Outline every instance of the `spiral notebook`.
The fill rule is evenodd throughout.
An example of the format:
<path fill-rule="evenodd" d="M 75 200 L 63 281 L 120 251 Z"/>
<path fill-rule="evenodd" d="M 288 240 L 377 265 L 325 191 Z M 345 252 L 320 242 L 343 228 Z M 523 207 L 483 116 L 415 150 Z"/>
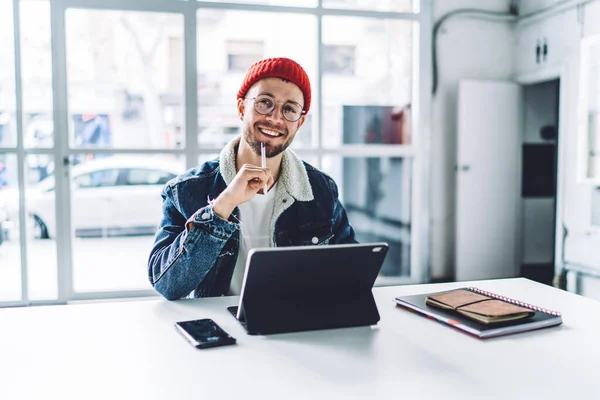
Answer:
<path fill-rule="evenodd" d="M 426 304 L 428 296 L 453 292 L 454 290 L 449 291 L 407 296 L 400 296 L 395 298 L 395 302 L 400 306 L 441 322 L 480 338 L 487 338 L 534 330 L 562 324 L 562 317 L 559 312 L 547 309 L 472 287 L 458 289 L 482 295 L 529 310 L 534 314 L 524 318 L 489 324 L 483 323 L 468 317 L 452 309 L 444 309 Z"/>

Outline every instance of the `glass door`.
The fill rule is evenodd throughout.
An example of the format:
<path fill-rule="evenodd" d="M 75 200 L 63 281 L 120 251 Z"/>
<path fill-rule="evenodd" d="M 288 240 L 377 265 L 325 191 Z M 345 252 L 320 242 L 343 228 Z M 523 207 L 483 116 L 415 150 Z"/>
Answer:
<path fill-rule="evenodd" d="M 161 192 L 166 183 L 186 170 L 185 22 L 184 3 L 166 5 L 142 3 L 137 10 L 133 1 L 125 5 L 109 1 L 100 3 L 85 1 L 57 1 L 55 32 L 64 45 L 62 58 L 58 59 L 59 73 L 64 73 L 64 86 L 59 88 L 58 103 L 63 105 L 55 128 L 63 134 L 56 137 L 58 158 L 62 163 L 46 189 L 57 197 L 47 196 L 35 205 L 38 218 L 35 222 L 41 240 L 58 240 L 61 253 L 69 256 L 58 257 L 64 292 L 67 299 L 99 298 L 150 295 L 156 295 L 147 278 L 147 262 L 162 215 Z M 51 211 L 56 208 L 58 217 L 53 219 Z"/>

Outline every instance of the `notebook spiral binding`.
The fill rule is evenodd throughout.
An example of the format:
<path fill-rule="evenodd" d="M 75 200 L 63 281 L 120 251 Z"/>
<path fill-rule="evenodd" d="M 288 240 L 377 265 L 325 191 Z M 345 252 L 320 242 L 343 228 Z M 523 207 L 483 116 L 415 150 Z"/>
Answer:
<path fill-rule="evenodd" d="M 485 291 L 478 288 L 473 287 L 469 287 L 469 290 L 490 297 L 507 302 L 512 304 L 531 309 L 536 311 L 541 312 L 555 316 L 561 316 L 561 313 L 556 311 L 540 307 L 527 303 L 503 296 L 490 292 Z"/>

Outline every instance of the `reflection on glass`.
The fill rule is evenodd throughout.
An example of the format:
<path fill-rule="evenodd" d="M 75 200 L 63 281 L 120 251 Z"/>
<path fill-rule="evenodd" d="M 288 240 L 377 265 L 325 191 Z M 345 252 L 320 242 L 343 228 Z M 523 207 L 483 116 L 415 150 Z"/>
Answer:
<path fill-rule="evenodd" d="M 324 16 L 323 21 L 323 42 L 328 50 L 324 55 L 322 84 L 323 90 L 323 144 L 328 147 L 335 147 L 350 143 L 373 143 L 410 144 L 410 107 L 412 99 L 413 29 L 417 24 L 411 21 L 365 18 Z"/>
<path fill-rule="evenodd" d="M 323 0 L 323 8 L 349 9 L 362 10 L 379 11 L 402 12 L 419 12 L 419 6 L 420 0 Z"/>
<path fill-rule="evenodd" d="M 53 119 L 52 86 L 51 44 L 50 21 L 50 0 L 20 0 L 21 57 L 22 83 L 23 93 L 23 124 L 24 146 L 28 148 L 49 148 L 53 146 Z"/>
<path fill-rule="evenodd" d="M 15 155 L 7 154 L 0 154 L 0 272 L 3 276 L 0 280 L 0 302 L 5 301 L 16 301 L 21 300 L 21 262 L 18 219 L 19 203 L 17 167 L 17 160 Z"/>
<path fill-rule="evenodd" d="M 52 156 L 43 154 L 31 154 L 26 157 L 26 171 L 25 180 L 26 186 L 27 242 L 28 280 L 29 299 L 34 300 L 49 300 L 58 298 L 57 263 L 57 255 L 55 223 L 56 219 L 54 181 L 54 165 Z"/>
<path fill-rule="evenodd" d="M 15 85 L 14 43 L 14 33 L 13 22 L 12 1 L 0 1 L 0 39 L 0 53 L 2 56 L 2 62 L 0 62 L 0 147 L 12 147 L 16 146 L 16 131 L 15 112 L 16 108 Z"/>
<path fill-rule="evenodd" d="M 410 276 L 411 226 L 411 183 L 412 165 L 410 159 L 400 158 L 355 158 L 323 157 L 323 170 L 335 180 L 339 188 L 340 198 L 347 211 L 349 220 L 355 231 L 359 242 L 388 242 L 390 249 L 381 272 L 381 276 Z"/>
<path fill-rule="evenodd" d="M 118 290 L 151 289 L 145 273 L 147 258 L 153 244 L 154 236 L 162 217 L 162 202 L 161 193 L 166 183 L 185 170 L 185 161 L 183 157 L 172 155 L 108 155 L 90 154 L 76 159 L 71 171 L 71 218 L 75 239 L 73 243 L 74 271 L 74 287 L 76 292 Z"/>
<path fill-rule="evenodd" d="M 400 108 L 381 106 L 366 106 L 344 105 L 342 109 L 343 123 L 343 144 L 410 144 L 411 140 L 410 133 L 410 105 Z"/>
<path fill-rule="evenodd" d="M 237 94 L 247 69 L 254 62 L 266 57 L 288 57 L 298 62 L 305 70 L 310 78 L 314 89 L 316 82 L 316 17 L 309 15 L 204 9 L 199 9 L 197 13 L 198 79 L 198 143 L 203 148 L 220 148 L 238 135 L 241 122 L 237 113 Z M 306 120 L 294 142 L 295 147 L 306 147 L 312 143 L 312 110 L 310 110 Z M 283 38 L 276 32 L 291 32 Z"/>
<path fill-rule="evenodd" d="M 183 15 L 141 12 L 68 9 L 66 13 L 67 61 L 71 145 L 77 147 L 124 148 L 182 148 L 184 144 L 184 79 Z"/>

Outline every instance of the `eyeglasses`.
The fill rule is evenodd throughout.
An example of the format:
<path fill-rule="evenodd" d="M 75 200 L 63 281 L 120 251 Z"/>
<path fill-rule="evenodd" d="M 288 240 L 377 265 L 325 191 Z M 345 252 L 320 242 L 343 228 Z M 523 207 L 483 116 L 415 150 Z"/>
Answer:
<path fill-rule="evenodd" d="M 254 97 L 244 99 L 254 101 L 254 108 L 260 115 L 269 115 L 274 111 L 276 103 L 282 104 L 281 111 L 284 118 L 290 122 L 295 122 L 299 120 L 304 112 L 302 108 L 298 103 L 290 101 L 283 103 L 274 99 L 274 98 L 268 95 L 261 95 Z"/>

